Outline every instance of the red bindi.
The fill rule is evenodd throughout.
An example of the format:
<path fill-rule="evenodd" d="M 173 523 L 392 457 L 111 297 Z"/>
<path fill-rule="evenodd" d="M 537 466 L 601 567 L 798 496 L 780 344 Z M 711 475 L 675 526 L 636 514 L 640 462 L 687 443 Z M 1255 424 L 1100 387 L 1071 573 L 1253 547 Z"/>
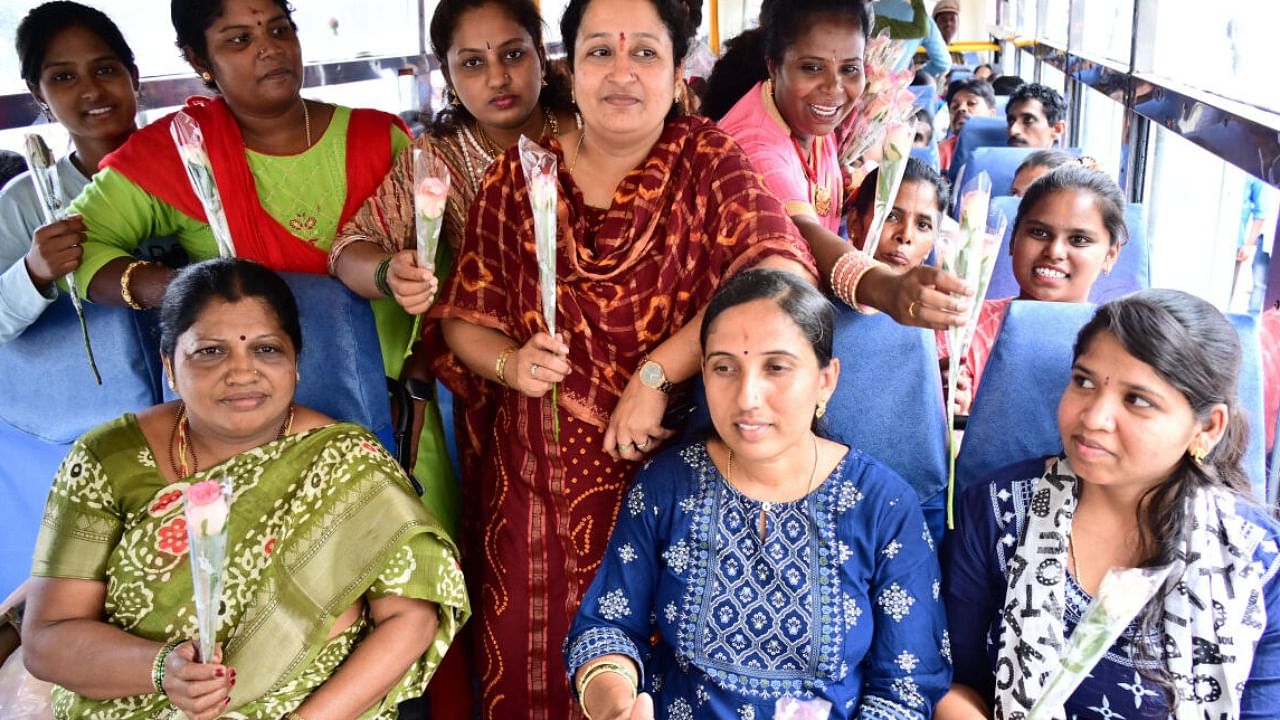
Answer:
<path fill-rule="evenodd" d="M 492 50 L 492 46 L 491 46 L 490 42 L 486 41 L 485 44 L 486 46 L 486 50 Z"/>
<path fill-rule="evenodd" d="M 247 340 L 246 336 L 242 335 L 241 335 L 239 339 L 243 342 Z"/>
<path fill-rule="evenodd" d="M 625 53 L 626 43 L 626 37 L 625 33 L 619 33 L 619 47 L 620 53 Z"/>

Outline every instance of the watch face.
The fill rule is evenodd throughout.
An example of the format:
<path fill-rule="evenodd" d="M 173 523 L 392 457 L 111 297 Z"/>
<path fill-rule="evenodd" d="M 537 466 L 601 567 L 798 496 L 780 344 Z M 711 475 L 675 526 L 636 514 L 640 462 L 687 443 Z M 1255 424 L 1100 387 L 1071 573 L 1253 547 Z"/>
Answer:
<path fill-rule="evenodd" d="M 663 369 L 655 362 L 649 361 L 644 364 L 640 371 L 640 378 L 643 383 L 650 387 L 658 387 L 665 381 L 665 375 Z"/>

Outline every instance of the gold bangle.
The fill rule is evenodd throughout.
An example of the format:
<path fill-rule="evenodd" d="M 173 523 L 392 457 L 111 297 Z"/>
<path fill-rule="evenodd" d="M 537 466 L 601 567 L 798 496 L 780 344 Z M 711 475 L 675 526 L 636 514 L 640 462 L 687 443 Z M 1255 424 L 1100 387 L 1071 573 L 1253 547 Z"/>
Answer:
<path fill-rule="evenodd" d="M 283 716 L 281 720 L 306 720 L 302 715 L 295 711 L 290 711 Z"/>
<path fill-rule="evenodd" d="M 505 368 L 510 357 L 517 349 L 515 346 L 509 346 L 502 351 L 498 356 L 495 365 L 495 370 L 498 383 L 504 387 L 510 387 L 504 377 Z"/>
<path fill-rule="evenodd" d="M 131 308 L 137 310 L 141 310 L 145 309 L 132 295 L 130 287 L 131 277 L 135 270 L 142 266 L 150 266 L 152 263 L 142 260 L 135 260 L 127 266 L 121 276 L 121 295 L 126 304 Z"/>
<path fill-rule="evenodd" d="M 585 694 L 590 682 L 605 673 L 616 673 L 621 675 L 629 681 L 633 701 L 638 695 L 638 678 L 627 668 L 618 663 L 607 661 L 603 661 L 591 665 L 586 671 L 577 685 L 579 703 L 584 715 L 589 720 L 593 718 L 586 706 Z"/>

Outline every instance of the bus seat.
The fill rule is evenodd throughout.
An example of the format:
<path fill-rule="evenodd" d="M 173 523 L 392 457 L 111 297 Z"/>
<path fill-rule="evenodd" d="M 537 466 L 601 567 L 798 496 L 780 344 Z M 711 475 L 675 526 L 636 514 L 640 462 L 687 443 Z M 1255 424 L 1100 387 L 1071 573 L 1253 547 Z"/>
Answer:
<path fill-rule="evenodd" d="M 1109 274 L 1100 275 L 1091 291 L 1090 300 L 1098 304 L 1151 286 L 1150 247 L 1147 237 L 1145 208 L 1142 204 L 1129 203 L 1125 215 L 1130 238 L 1121 250 L 1116 262 Z M 1007 217 L 1007 225 L 993 269 L 987 295 L 991 299 L 1016 296 L 1021 292 L 1013 272 L 1009 249 L 1020 199 L 1012 196 L 992 197 L 988 221 L 989 225 L 996 224 L 999 212 Z"/>
<path fill-rule="evenodd" d="M 936 143 L 931 142 L 929 146 L 923 147 L 913 147 L 910 152 L 910 156 L 919 160 L 932 168 L 937 172 L 940 167 L 940 158 L 937 149 Z"/>
<path fill-rule="evenodd" d="M 351 422 L 372 431 L 394 456 L 396 448 L 383 361 L 373 313 L 368 301 L 354 294 L 339 281 L 327 276 L 298 273 L 280 273 L 296 297 L 303 337 L 303 348 L 299 364 L 300 381 L 294 397 L 298 403 L 341 421 Z M 166 399 L 176 398 L 167 385 L 164 389 Z"/>
<path fill-rule="evenodd" d="M 996 95 L 995 98 L 996 101 L 995 108 L 996 117 L 1003 119 L 1006 118 L 1006 113 L 1010 95 Z M 1006 121 L 1006 128 L 1007 126 L 1007 119 Z"/>
<path fill-rule="evenodd" d="M 983 147 L 1007 147 L 1007 126 L 1004 117 L 971 117 L 965 122 L 957 140 L 955 152 L 949 171 L 949 179 L 954 180 L 960 177 L 960 172 L 969 161 L 976 148 Z"/>
<path fill-rule="evenodd" d="M 984 170 L 990 176 L 992 196 L 1009 196 L 1012 191 L 1012 185 L 1017 169 L 1027 156 L 1037 150 L 1033 148 L 999 146 L 1001 147 L 978 147 L 971 155 L 965 173 L 967 177 L 973 177 Z"/>
<path fill-rule="evenodd" d="M 894 470 L 916 490 L 933 536 L 940 539 L 945 520 L 945 490 L 948 467 L 947 440 L 934 332 L 903 326 L 884 314 L 864 315 L 837 301 L 834 352 L 840 363 L 840 377 L 826 414 L 821 422 L 829 438 L 865 452 Z"/>
<path fill-rule="evenodd" d="M 69 297 L 63 294 L 22 335 L 0 346 L 0 447 L 0 505 L 4 508 L 0 525 L 0 596 L 5 596 L 26 578 L 46 498 L 56 471 L 72 442 L 86 431 L 123 414 L 141 410 L 158 402 L 161 372 L 156 346 L 143 340 L 136 312 L 125 308 L 85 303 L 84 308 L 97 364 L 104 384 L 95 383 L 82 344 L 80 325 Z"/>
<path fill-rule="evenodd" d="M 1134 291 L 1151 287 L 1150 247 L 1147 236 L 1147 226 L 1145 206 L 1137 203 L 1128 203 L 1125 210 L 1125 219 L 1129 235 L 1128 241 L 1122 248 L 1110 273 L 1099 277 L 1090 294 L 1091 301 L 1101 303 L 1114 299 Z"/>
<path fill-rule="evenodd" d="M 1063 449 L 1057 423 L 1057 406 L 1069 380 L 1073 346 L 1079 330 L 1093 315 L 1094 305 L 1017 301 L 1011 303 L 983 375 L 983 380 L 972 406 L 956 465 L 957 492 L 989 476 L 995 470 L 1029 458 L 1057 454 Z M 1252 431 L 1243 464 L 1258 498 L 1265 498 L 1262 439 L 1256 431 L 1262 416 L 1261 358 L 1255 318 L 1233 314 L 1230 318 L 1239 335 L 1244 357 L 1238 392 Z"/>
<path fill-rule="evenodd" d="M 937 91 L 935 87 L 931 85 L 912 85 L 907 88 L 915 98 L 914 105 L 918 107 L 922 107 L 928 110 L 932 116 L 935 104 L 937 100 Z"/>

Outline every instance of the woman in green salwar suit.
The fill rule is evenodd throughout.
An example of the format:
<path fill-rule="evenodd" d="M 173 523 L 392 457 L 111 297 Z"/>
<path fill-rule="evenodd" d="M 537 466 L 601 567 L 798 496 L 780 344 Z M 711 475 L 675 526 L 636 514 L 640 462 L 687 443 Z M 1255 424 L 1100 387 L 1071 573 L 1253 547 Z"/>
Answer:
<path fill-rule="evenodd" d="M 400 469 L 367 431 L 292 403 L 301 339 L 294 300 L 279 276 L 249 261 L 229 259 L 204 262 L 184 270 L 167 290 L 161 313 L 161 350 L 167 374 L 180 399 L 94 428 L 74 445 L 53 483 L 38 543 L 23 629 L 25 660 L 32 675 L 55 683 L 53 703 L 57 718 L 261 718 L 394 718 L 398 701 L 419 696 L 469 610 L 455 547 L 414 495 Z M 232 487 L 218 654 L 199 662 L 191 641 L 196 629 L 182 489 L 211 478 Z"/>

